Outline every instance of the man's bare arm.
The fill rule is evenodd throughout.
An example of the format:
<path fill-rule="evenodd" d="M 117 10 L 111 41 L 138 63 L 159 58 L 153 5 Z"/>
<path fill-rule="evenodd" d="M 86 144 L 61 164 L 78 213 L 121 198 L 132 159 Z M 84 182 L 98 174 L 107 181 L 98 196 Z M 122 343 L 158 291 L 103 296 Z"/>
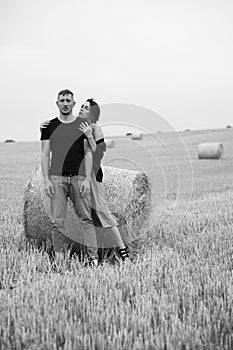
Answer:
<path fill-rule="evenodd" d="M 42 172 L 44 180 L 45 190 L 46 194 L 51 198 L 53 196 L 54 192 L 52 184 L 49 178 L 49 174 L 50 158 L 50 141 L 48 140 L 42 140 L 41 143 L 41 151 L 42 149 L 41 158 L 41 164 Z"/>
<path fill-rule="evenodd" d="M 50 141 L 48 140 L 42 140 L 41 143 L 41 152 L 42 150 L 41 157 L 41 165 L 44 181 L 50 180 L 49 179 L 49 173 L 50 155 Z"/>

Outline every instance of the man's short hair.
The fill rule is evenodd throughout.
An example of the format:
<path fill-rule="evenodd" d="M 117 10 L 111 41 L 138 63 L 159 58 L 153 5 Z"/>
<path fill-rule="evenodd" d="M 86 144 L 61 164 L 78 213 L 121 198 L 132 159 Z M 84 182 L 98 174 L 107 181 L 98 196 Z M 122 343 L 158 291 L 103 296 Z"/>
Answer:
<path fill-rule="evenodd" d="M 63 89 L 65 90 L 61 90 L 58 94 L 58 98 L 61 94 L 62 96 L 70 94 L 72 97 L 74 96 L 72 92 L 70 90 L 66 89 Z"/>
<path fill-rule="evenodd" d="M 90 110 L 91 114 L 93 117 L 95 122 L 97 122 L 99 120 L 100 112 L 100 108 L 97 102 L 95 102 L 93 98 L 88 98 L 90 99 L 85 100 L 90 103 Z"/>

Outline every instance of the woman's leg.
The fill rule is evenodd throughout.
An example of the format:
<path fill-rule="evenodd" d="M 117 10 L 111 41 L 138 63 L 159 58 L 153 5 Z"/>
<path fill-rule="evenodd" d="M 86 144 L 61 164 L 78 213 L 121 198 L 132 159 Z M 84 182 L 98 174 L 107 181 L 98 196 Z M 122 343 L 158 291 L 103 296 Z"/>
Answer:
<path fill-rule="evenodd" d="M 117 226 L 117 222 L 115 218 L 109 209 L 104 189 L 102 182 L 97 182 L 94 176 L 91 180 L 91 184 L 92 202 L 94 211 L 100 225 L 100 234 L 101 230 L 101 225 L 103 229 L 107 231 L 104 237 L 104 247 L 109 248 L 118 248 L 118 252 L 120 257 L 123 261 L 129 257 L 128 250 L 125 245 L 122 239 L 121 234 Z M 97 227 L 97 233 L 99 228 Z"/>
<path fill-rule="evenodd" d="M 111 234 L 113 241 L 114 239 L 113 246 L 116 246 L 120 248 L 121 250 L 121 248 L 125 248 L 125 246 L 120 234 L 120 233 L 117 227 L 112 227 L 108 230 L 111 230 L 112 236 Z"/>
<path fill-rule="evenodd" d="M 111 239 L 113 240 L 112 243 L 113 247 L 117 247 L 118 248 L 117 250 L 118 254 L 123 261 L 124 261 L 128 258 L 129 258 L 128 248 L 125 245 L 123 241 L 120 233 L 117 227 L 112 227 L 107 230 L 111 232 Z"/>

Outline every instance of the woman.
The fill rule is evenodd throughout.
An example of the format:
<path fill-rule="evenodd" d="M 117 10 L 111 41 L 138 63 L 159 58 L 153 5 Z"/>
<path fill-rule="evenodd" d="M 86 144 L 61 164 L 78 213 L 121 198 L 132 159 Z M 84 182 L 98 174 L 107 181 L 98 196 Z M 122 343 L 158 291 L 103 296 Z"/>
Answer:
<path fill-rule="evenodd" d="M 101 128 L 96 123 L 98 122 L 100 114 L 100 106 L 92 99 L 87 99 L 85 103 L 81 107 L 79 113 L 79 117 L 86 121 L 80 125 L 80 129 L 87 137 L 89 146 L 86 141 L 86 147 L 90 147 L 93 153 L 93 172 L 91 182 L 91 192 L 93 208 L 93 218 L 98 232 L 98 227 L 104 230 L 106 229 L 112 247 L 118 247 L 118 254 L 123 261 L 129 257 L 127 248 L 124 244 L 117 226 L 117 221 L 109 209 L 105 195 L 104 187 L 102 182 L 103 178 L 103 174 L 101 166 L 101 161 L 106 150 L 106 146 L 104 140 L 104 136 Z"/>

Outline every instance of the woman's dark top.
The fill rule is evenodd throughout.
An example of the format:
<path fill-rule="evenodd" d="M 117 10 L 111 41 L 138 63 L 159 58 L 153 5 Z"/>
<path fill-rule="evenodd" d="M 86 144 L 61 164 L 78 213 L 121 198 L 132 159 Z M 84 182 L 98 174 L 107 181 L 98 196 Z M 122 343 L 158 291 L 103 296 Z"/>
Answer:
<path fill-rule="evenodd" d="M 101 166 L 101 161 L 104 155 L 104 153 L 106 150 L 106 145 L 104 141 L 104 138 L 102 138 L 97 141 L 96 142 L 97 147 L 95 152 L 93 152 L 93 168 L 96 178 L 96 179 L 98 182 L 102 182 L 103 178 L 103 172 Z"/>

